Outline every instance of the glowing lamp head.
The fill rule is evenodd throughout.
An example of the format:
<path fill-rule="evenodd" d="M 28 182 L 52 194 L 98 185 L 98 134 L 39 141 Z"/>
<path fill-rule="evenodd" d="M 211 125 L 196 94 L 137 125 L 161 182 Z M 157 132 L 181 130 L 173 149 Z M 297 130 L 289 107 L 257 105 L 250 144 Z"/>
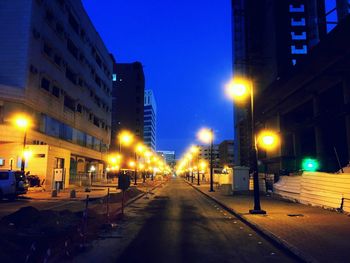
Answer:
<path fill-rule="evenodd" d="M 122 131 L 118 136 L 121 144 L 126 145 L 124 146 L 129 146 L 133 141 L 134 137 L 133 139 L 133 134 L 128 131 Z"/>
<path fill-rule="evenodd" d="M 31 158 L 33 154 L 32 151 L 28 150 L 24 150 L 23 155 L 23 157 L 27 160 Z"/>
<path fill-rule="evenodd" d="M 190 152 L 193 154 L 197 154 L 199 152 L 199 148 L 197 146 L 193 145 L 192 147 L 191 145 Z"/>
<path fill-rule="evenodd" d="M 133 161 L 130 161 L 128 164 L 130 168 L 134 168 L 136 165 L 137 164 Z"/>
<path fill-rule="evenodd" d="M 212 130 L 205 128 L 201 129 L 198 133 L 198 139 L 203 142 L 206 143 L 210 143 L 213 139 L 213 134 Z"/>
<path fill-rule="evenodd" d="M 140 145 L 139 143 L 136 147 L 136 152 L 139 153 L 143 153 L 145 150 L 145 146 L 144 145 L 140 143 Z"/>
<path fill-rule="evenodd" d="M 227 96 L 237 102 L 241 102 L 246 100 L 246 98 L 250 95 L 251 83 L 248 81 L 243 79 L 235 78 L 228 83 L 225 88 L 226 88 L 226 92 Z"/>
<path fill-rule="evenodd" d="M 279 144 L 279 135 L 275 132 L 266 130 L 261 132 L 260 132 L 257 138 L 257 141 L 259 148 L 263 148 L 265 150 L 272 150 L 276 148 Z"/>
<path fill-rule="evenodd" d="M 18 128 L 26 130 L 24 129 L 27 129 L 30 125 L 30 119 L 28 117 L 21 115 L 18 116 L 14 118 L 16 119 L 14 120 L 15 124 Z"/>

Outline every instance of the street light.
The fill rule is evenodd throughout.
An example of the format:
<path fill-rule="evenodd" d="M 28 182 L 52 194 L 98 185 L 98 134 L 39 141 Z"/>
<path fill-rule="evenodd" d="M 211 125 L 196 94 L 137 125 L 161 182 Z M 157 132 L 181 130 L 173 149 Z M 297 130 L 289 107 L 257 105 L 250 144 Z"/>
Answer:
<path fill-rule="evenodd" d="M 197 146 L 192 146 L 191 149 L 192 154 L 195 154 L 197 157 L 197 167 L 196 165 L 197 169 L 197 183 L 198 187 L 200 185 L 199 172 L 199 147 Z M 192 182 L 193 184 L 193 179 Z"/>
<path fill-rule="evenodd" d="M 213 129 L 203 128 L 198 133 L 198 139 L 205 143 L 210 143 L 210 190 L 208 191 L 213 192 L 214 192 L 213 181 L 213 144 L 214 136 Z"/>
<path fill-rule="evenodd" d="M 134 138 L 133 134 L 130 132 L 126 130 L 122 131 L 121 131 L 118 136 L 119 142 L 119 150 L 121 154 L 121 151 L 122 145 L 128 146 L 133 142 Z"/>
<path fill-rule="evenodd" d="M 27 157 L 25 156 L 26 140 L 27 134 L 27 130 L 30 125 L 31 121 L 27 116 L 22 115 L 18 115 L 15 119 L 14 121 L 16 126 L 20 129 L 24 131 L 23 144 L 23 150 L 21 158 L 21 171 L 24 175 L 25 167 L 25 161 Z"/>
<path fill-rule="evenodd" d="M 266 211 L 261 209 L 259 188 L 258 173 L 257 142 L 255 134 L 254 107 L 254 96 L 253 83 L 244 79 L 234 78 L 226 87 L 226 91 L 230 98 L 234 100 L 237 104 L 245 102 L 247 98 L 250 94 L 250 107 L 251 127 L 252 165 L 253 176 L 254 188 L 254 209 L 248 211 L 252 214 L 266 214 Z"/>
<path fill-rule="evenodd" d="M 134 175 L 134 185 L 137 185 L 137 177 L 138 161 L 138 154 L 140 155 L 145 151 L 145 147 L 142 143 L 138 143 L 135 148 L 134 156 L 135 162 L 136 166 L 135 164 Z"/>

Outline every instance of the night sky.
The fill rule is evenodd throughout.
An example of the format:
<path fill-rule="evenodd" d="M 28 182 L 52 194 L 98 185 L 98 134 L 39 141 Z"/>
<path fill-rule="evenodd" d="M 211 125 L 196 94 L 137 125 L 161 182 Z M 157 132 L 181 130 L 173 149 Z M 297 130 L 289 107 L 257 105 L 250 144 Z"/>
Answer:
<path fill-rule="evenodd" d="M 213 127 L 216 134 L 215 143 L 225 139 L 233 139 L 233 104 L 224 96 L 224 85 L 232 76 L 231 1 L 195 0 L 99 0 L 82 0 L 87 12 L 110 52 L 114 54 L 117 62 L 125 63 L 139 61 L 143 64 L 146 81 L 146 88 L 154 91 L 157 103 L 157 150 L 175 150 L 178 157 L 191 143 L 196 143 L 196 133 L 202 126 Z"/>

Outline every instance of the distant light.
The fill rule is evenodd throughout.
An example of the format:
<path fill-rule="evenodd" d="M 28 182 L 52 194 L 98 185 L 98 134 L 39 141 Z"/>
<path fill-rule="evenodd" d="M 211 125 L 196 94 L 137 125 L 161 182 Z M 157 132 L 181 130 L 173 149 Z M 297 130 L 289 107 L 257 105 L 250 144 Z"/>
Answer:
<path fill-rule="evenodd" d="M 117 80 L 117 75 L 116 74 L 112 74 L 112 80 L 115 81 Z"/>

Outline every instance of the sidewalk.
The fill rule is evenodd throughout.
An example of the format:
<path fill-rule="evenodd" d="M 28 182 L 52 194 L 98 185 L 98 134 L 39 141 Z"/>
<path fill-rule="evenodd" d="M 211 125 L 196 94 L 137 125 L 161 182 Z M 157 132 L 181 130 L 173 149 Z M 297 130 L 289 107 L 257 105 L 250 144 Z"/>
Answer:
<path fill-rule="evenodd" d="M 197 189 L 213 198 L 233 211 L 244 220 L 251 224 L 265 234 L 288 247 L 301 257 L 310 262 L 350 262 L 350 220 L 349 216 L 320 208 L 308 206 L 304 205 L 267 197 L 261 194 L 261 208 L 267 212 L 267 215 L 250 215 L 248 210 L 253 208 L 253 195 L 236 194 L 235 196 L 224 194 L 215 188 L 215 192 L 209 192 L 209 184 L 205 184 L 200 186 L 192 185 Z"/>
<path fill-rule="evenodd" d="M 89 186 L 90 192 L 85 191 L 86 187 L 82 187 L 76 186 L 78 187 L 71 186 L 70 188 L 59 191 L 57 197 L 51 197 L 51 191 L 43 191 L 42 188 L 30 188 L 28 192 L 24 195 L 22 195 L 23 198 L 35 200 L 85 200 L 88 194 L 90 199 L 96 199 L 104 197 L 107 195 L 108 188 L 110 189 L 110 193 L 118 193 L 122 191 L 117 188 L 117 183 L 113 183 L 106 183 L 102 184 L 98 183 L 94 183 L 90 188 Z M 142 191 L 147 191 L 158 183 L 157 181 L 151 181 L 149 180 L 144 183 L 139 179 L 137 183 L 137 188 Z M 76 192 L 76 198 L 70 198 L 70 191 L 74 189 Z M 131 182 L 130 187 L 135 187 L 133 182 Z"/>

